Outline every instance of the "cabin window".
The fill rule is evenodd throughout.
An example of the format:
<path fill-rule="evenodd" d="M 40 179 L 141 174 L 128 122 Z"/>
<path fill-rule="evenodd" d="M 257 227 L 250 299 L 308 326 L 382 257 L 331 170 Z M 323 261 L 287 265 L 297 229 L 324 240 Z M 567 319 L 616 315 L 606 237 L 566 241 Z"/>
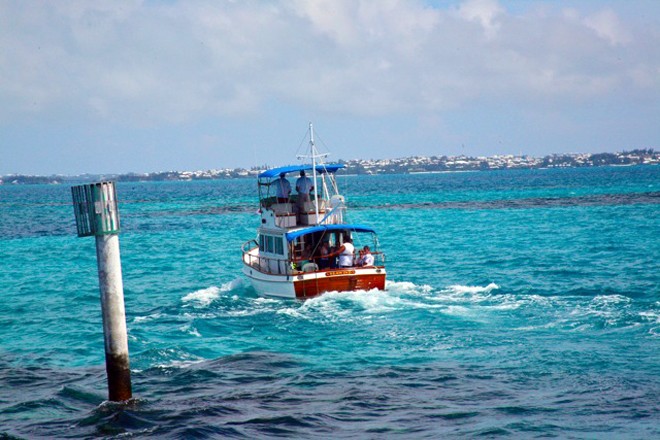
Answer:
<path fill-rule="evenodd" d="M 281 236 L 261 235 L 259 237 L 259 249 L 263 252 L 273 253 L 277 254 L 282 255 L 284 254 L 284 250 Z"/>

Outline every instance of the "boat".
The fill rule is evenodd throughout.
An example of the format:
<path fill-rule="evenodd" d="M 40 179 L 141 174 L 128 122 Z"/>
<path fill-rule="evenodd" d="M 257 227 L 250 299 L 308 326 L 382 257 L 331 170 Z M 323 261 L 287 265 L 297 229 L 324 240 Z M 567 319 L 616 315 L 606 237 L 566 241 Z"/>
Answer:
<path fill-rule="evenodd" d="M 320 154 L 315 146 L 313 125 L 309 123 L 309 154 L 297 157 L 310 163 L 272 168 L 257 174 L 260 222 L 255 239 L 245 242 L 242 247 L 243 271 L 259 295 L 296 299 L 307 299 L 329 292 L 384 290 L 386 277 L 385 256 L 380 250 L 376 231 L 368 225 L 348 223 L 345 197 L 339 191 L 335 174 L 345 166 L 339 163 L 323 163 L 328 153 Z M 313 188 L 309 193 L 294 191 L 277 194 L 277 185 L 283 185 L 280 179 L 287 179 L 291 187 L 299 177 L 306 178 Z"/>

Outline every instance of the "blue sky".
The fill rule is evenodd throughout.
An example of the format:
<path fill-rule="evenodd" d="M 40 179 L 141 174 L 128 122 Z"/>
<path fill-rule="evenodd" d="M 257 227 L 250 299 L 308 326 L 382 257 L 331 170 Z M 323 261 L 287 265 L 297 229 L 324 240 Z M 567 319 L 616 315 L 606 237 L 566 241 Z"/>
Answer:
<path fill-rule="evenodd" d="M 70 174 L 212 169 L 295 163 L 295 154 L 311 120 L 322 146 L 331 152 L 330 159 L 392 158 L 416 155 L 476 155 L 619 151 L 636 148 L 660 148 L 660 1 L 558 1 L 507 1 L 499 0 L 433 1 L 396 0 L 180 1 L 45 2 L 0 0 L 0 174 Z"/>

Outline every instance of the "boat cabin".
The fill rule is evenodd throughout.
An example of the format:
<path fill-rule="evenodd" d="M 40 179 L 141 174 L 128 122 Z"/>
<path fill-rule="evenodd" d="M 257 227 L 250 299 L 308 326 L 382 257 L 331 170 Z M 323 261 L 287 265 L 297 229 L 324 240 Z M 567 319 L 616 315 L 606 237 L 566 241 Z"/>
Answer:
<path fill-rule="evenodd" d="M 267 228 L 259 228 L 257 239 L 247 244 L 253 250 L 244 249 L 244 253 L 248 256 L 250 265 L 260 271 L 276 275 L 288 275 L 300 272 L 310 272 L 340 268 L 340 262 L 339 250 L 350 240 L 354 249 L 355 257 L 349 266 L 355 267 L 378 266 L 384 264 L 384 255 L 379 252 L 379 245 L 376 233 L 373 229 L 363 225 L 342 224 L 340 225 L 319 225 L 311 227 L 295 228 L 285 232 Z M 367 265 L 358 261 L 358 257 L 366 245 L 373 257 L 373 261 Z"/>

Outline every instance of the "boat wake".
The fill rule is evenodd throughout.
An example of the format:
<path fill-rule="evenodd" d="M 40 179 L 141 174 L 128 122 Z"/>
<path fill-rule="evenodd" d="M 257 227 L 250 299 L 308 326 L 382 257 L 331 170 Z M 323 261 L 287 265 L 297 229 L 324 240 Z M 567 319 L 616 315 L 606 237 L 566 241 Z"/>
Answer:
<path fill-rule="evenodd" d="M 180 342 L 173 345 L 167 338 L 158 343 L 164 347 L 153 353 L 152 341 L 145 339 L 142 361 L 148 361 L 152 358 L 165 359 L 167 364 L 177 361 L 192 362 L 209 357 L 206 351 L 194 348 L 211 338 L 220 341 L 218 355 L 234 352 L 235 345 L 256 332 L 269 340 L 281 341 L 283 351 L 291 343 L 288 334 L 303 334 L 313 339 L 327 332 L 337 335 L 349 334 L 358 330 L 375 341 L 396 342 L 404 338 L 407 342 L 442 349 L 456 345 L 446 340 L 457 328 L 463 332 L 478 326 L 481 330 L 498 332 L 507 329 L 512 332 L 562 334 L 577 332 L 585 334 L 598 333 L 604 329 L 652 335 L 658 335 L 658 306 L 653 304 L 640 310 L 632 305 L 632 300 L 622 295 L 598 295 L 591 297 L 570 295 L 548 296 L 527 292 L 512 292 L 495 282 L 482 285 L 460 284 L 436 286 L 405 281 L 388 281 L 386 290 L 331 292 L 304 301 L 257 296 L 243 279 L 238 278 L 218 286 L 212 286 L 190 292 L 182 296 L 178 305 L 164 306 L 151 310 L 148 315 L 134 318 L 132 333 L 139 340 L 141 326 L 148 325 L 174 336 Z"/>

